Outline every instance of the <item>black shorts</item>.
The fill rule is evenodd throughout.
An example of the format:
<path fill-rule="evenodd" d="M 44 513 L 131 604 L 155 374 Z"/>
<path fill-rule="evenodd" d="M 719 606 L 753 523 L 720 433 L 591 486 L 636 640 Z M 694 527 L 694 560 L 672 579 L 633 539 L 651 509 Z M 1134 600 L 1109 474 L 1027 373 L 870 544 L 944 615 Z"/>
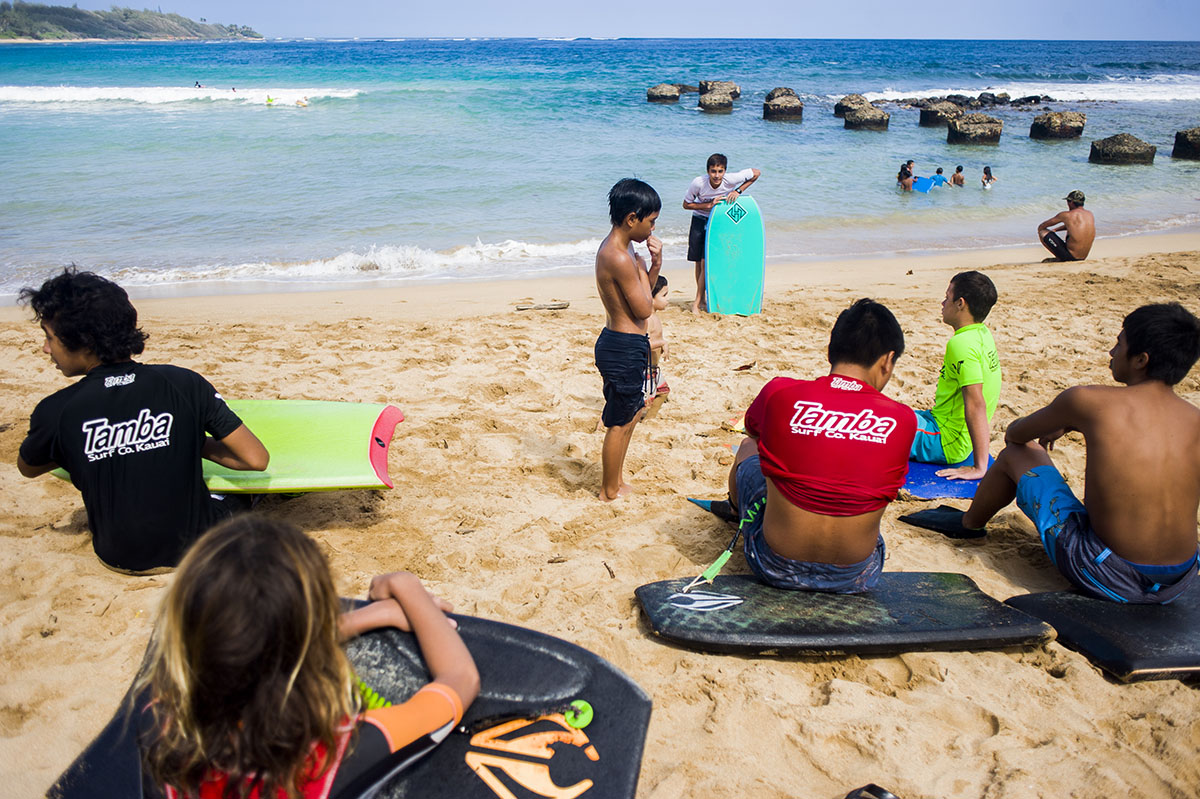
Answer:
<path fill-rule="evenodd" d="M 689 239 L 687 260 L 694 262 L 702 261 L 705 257 L 706 234 L 707 218 L 693 215 L 689 232 Z"/>
<path fill-rule="evenodd" d="M 613 331 L 606 327 L 601 332 L 595 344 L 595 363 L 603 378 L 603 393 L 606 402 L 602 414 L 602 423 L 607 427 L 622 426 L 630 423 L 645 406 L 644 383 L 650 355 L 649 339 L 647 335 Z"/>
<path fill-rule="evenodd" d="M 1044 236 L 1043 240 L 1047 248 L 1061 261 L 1073 261 L 1077 260 L 1070 252 L 1065 241 L 1057 236 L 1055 232 L 1047 230 Z"/>

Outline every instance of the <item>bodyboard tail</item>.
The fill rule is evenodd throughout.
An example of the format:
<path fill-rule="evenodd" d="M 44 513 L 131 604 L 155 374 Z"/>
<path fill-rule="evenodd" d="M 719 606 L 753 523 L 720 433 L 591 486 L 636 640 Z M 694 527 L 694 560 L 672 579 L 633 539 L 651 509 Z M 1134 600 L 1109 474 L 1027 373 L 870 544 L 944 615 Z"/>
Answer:
<path fill-rule="evenodd" d="M 944 469 L 970 466 L 974 463 L 973 459 L 969 459 L 952 465 L 923 463 L 909 460 L 907 477 L 902 489 L 917 499 L 973 498 L 982 480 L 952 480 L 937 476 L 937 472 Z M 989 455 L 989 469 L 995 459 Z"/>
<path fill-rule="evenodd" d="M 211 492 L 224 494 L 299 493 L 348 489 L 385 489 L 393 486 L 388 470 L 388 455 L 395 428 L 404 418 L 403 413 L 393 405 L 309 400 L 229 400 L 228 405 L 263 443 L 271 455 L 268 469 L 260 472 L 230 470 L 205 459 L 202 464 L 205 483 Z M 54 475 L 63 479 L 71 479 L 63 469 L 56 469 Z"/>

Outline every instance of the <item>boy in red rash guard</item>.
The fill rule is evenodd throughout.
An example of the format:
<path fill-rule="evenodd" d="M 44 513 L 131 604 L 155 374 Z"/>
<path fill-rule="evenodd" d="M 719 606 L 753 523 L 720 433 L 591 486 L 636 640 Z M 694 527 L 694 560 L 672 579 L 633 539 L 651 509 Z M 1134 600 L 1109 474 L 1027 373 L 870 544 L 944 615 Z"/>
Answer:
<path fill-rule="evenodd" d="M 841 313 L 833 327 L 828 350 L 830 375 L 813 381 L 777 377 L 763 388 L 744 416 L 748 437 L 740 445 L 729 479 L 731 506 L 741 516 L 746 560 L 758 578 L 775 587 L 842 593 L 867 591 L 878 582 L 886 550 L 878 528 L 884 511 L 905 481 L 909 449 L 916 431 L 916 416 L 910 408 L 882 394 L 904 349 L 903 333 L 890 309 L 864 298 Z"/>

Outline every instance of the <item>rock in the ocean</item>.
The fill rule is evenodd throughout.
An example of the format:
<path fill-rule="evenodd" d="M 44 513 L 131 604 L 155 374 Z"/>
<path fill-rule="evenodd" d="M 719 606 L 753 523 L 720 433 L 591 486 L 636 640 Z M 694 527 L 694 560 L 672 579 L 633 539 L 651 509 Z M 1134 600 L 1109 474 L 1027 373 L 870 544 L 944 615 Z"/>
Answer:
<path fill-rule="evenodd" d="M 1176 132 L 1172 154 L 1173 158 L 1200 160 L 1200 127 Z"/>
<path fill-rule="evenodd" d="M 1156 153 L 1156 147 L 1147 143 L 1128 133 L 1121 133 L 1110 137 L 1092 142 L 1089 161 L 1093 163 L 1104 164 L 1152 164 Z"/>
<path fill-rule="evenodd" d="M 1077 138 L 1081 136 L 1086 122 L 1086 114 L 1079 112 L 1049 112 L 1038 115 L 1033 121 L 1029 135 L 1032 139 L 1058 139 Z"/>
<path fill-rule="evenodd" d="M 790 96 L 799 99 L 797 94 L 793 89 L 786 87 L 777 87 L 773 89 L 766 95 L 765 102 L 770 102 L 782 96 Z"/>
<path fill-rule="evenodd" d="M 960 107 L 952 103 L 943 101 L 926 105 L 920 111 L 919 125 L 925 127 L 935 127 L 948 125 L 949 120 L 962 116 L 963 112 Z"/>
<path fill-rule="evenodd" d="M 998 144 L 1001 136 L 1003 124 L 1000 119 L 981 113 L 972 113 L 950 120 L 948 124 L 947 142 L 953 144 Z"/>
<path fill-rule="evenodd" d="M 890 118 L 890 114 L 868 104 L 847 109 L 844 114 L 844 129 L 881 130 L 887 130 Z"/>
<path fill-rule="evenodd" d="M 709 92 L 700 94 L 699 101 L 699 106 L 704 112 L 721 113 L 731 113 L 733 106 L 733 98 L 730 94 L 722 92 Z"/>
<path fill-rule="evenodd" d="M 731 81 L 700 81 L 699 86 L 699 91 L 701 95 L 712 93 L 721 93 L 728 94 L 733 99 L 738 99 L 741 93 L 740 88 L 737 84 Z"/>
<path fill-rule="evenodd" d="M 768 95 L 766 100 L 763 104 L 763 119 L 801 121 L 803 112 L 803 104 L 791 89 L 775 89 Z"/>
<path fill-rule="evenodd" d="M 858 108 L 871 105 L 862 94 L 851 94 L 844 97 L 834 105 L 834 115 L 838 117 L 845 117 L 847 112 L 851 109 Z"/>
<path fill-rule="evenodd" d="M 647 89 L 647 102 L 670 103 L 678 102 L 681 92 L 675 84 L 661 83 Z"/>

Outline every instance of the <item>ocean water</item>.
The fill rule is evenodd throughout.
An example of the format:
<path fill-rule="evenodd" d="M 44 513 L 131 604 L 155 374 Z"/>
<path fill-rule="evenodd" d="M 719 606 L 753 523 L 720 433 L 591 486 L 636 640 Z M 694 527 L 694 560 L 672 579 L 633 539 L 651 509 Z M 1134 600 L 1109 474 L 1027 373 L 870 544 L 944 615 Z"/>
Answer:
<path fill-rule="evenodd" d="M 1169 158 L 1175 131 L 1200 125 L 1200 43 L 755 40 L 452 40 L 415 40 L 0 45 L 0 294 L 10 295 L 70 262 L 111 275 L 142 293 L 306 288 L 413 280 L 473 279 L 587 271 L 607 224 L 606 190 L 619 178 L 631 175 L 650 181 L 665 200 L 659 227 L 668 265 L 683 266 L 690 213 L 681 209 L 682 194 L 714 150 L 728 154 L 731 168 L 758 167 L 764 174 L 752 192 L 765 212 L 769 259 L 947 250 L 1031 243 L 1035 224 L 1065 208 L 1061 199 L 1069 189 L 1084 189 L 1103 237 L 1200 225 L 1200 163 Z M 846 131 L 832 113 L 833 102 L 850 91 L 888 98 L 985 91 L 1052 95 L 1052 109 L 1084 111 L 1089 119 L 1082 140 L 1043 142 L 1027 138 L 1034 110 L 992 109 L 1006 126 L 998 147 L 948 146 L 944 129 L 917 127 L 918 110 L 894 107 L 888 132 Z M 644 90 L 659 81 L 697 83 L 703 79 L 734 79 L 743 90 L 731 116 L 700 113 L 693 93 L 676 105 L 647 104 Z M 1132 133 L 1160 147 L 1154 166 L 1111 167 L 1088 164 L 1089 142 L 1119 132 Z M 915 158 L 918 175 L 963 164 L 968 188 L 901 195 L 893 179 L 900 163 Z M 775 86 L 793 87 L 805 102 L 803 123 L 762 121 L 761 100 Z M 993 191 L 980 191 L 978 177 L 986 163 L 1000 179 Z"/>

